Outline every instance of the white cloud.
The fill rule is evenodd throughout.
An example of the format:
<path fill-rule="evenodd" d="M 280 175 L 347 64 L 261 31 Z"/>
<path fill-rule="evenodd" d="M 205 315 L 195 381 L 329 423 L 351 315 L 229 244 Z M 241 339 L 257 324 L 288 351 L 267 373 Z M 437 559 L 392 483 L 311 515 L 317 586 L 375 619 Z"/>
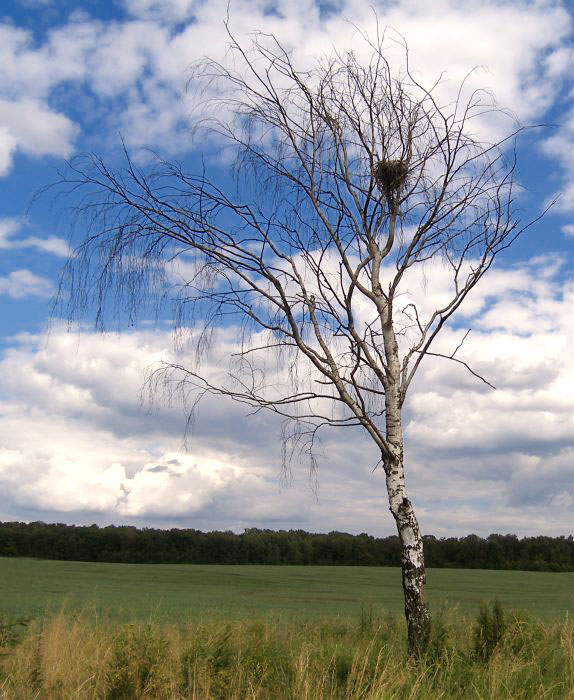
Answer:
<path fill-rule="evenodd" d="M 64 239 L 54 236 L 49 236 L 45 238 L 41 238 L 33 236 L 29 237 L 17 238 L 16 235 L 23 227 L 23 222 L 16 219 L 0 219 L 0 250 L 10 250 L 26 248 L 30 248 L 35 249 L 41 252 L 49 253 L 61 257 L 65 257 L 69 256 L 71 252 L 68 244 Z"/>
<path fill-rule="evenodd" d="M 71 521 L 90 520 L 188 525 L 205 528 L 298 527 L 391 533 L 394 525 L 388 512 L 382 474 L 370 472 L 377 460 L 376 451 L 359 432 L 331 431 L 324 433 L 317 502 L 309 486 L 305 465 L 294 464 L 294 487 L 280 491 L 280 424 L 269 415 L 248 416 L 241 406 L 211 397 L 202 406 L 186 452 L 180 450 L 185 418 L 175 395 L 173 404 L 147 413 L 138 396 L 145 370 L 156 360 L 174 357 L 168 333 L 145 331 L 108 335 L 67 333 L 55 325 L 49 337 L 20 336 L 5 353 L 0 366 L 0 443 L 4 449 L 0 464 L 0 490 L 14 517 L 25 508 L 30 517 L 56 517 L 62 512 Z M 572 363 L 569 359 L 571 323 L 568 299 L 556 265 L 535 261 L 528 266 L 534 301 L 551 322 L 525 330 L 521 321 L 508 316 L 505 327 L 479 323 L 515 289 L 524 301 L 522 274 L 500 268 L 499 294 L 476 314 L 477 327 L 461 350 L 461 356 L 499 387 L 490 391 L 461 367 L 435 357 L 423 364 L 405 412 L 408 481 L 425 532 L 460 535 L 467 532 L 568 533 L 572 525 L 571 425 Z M 224 371 L 227 354 L 237 340 L 235 330 L 219 331 L 204 369 L 209 373 Z M 457 344 L 461 332 L 445 330 L 441 348 Z"/>
<path fill-rule="evenodd" d="M 143 18 L 152 18 L 158 21 L 173 22 L 181 22 L 190 18 L 194 10 L 200 4 L 195 0 L 124 0 L 123 4 L 127 12 L 136 17 Z"/>
<path fill-rule="evenodd" d="M 564 226 L 563 226 L 561 230 L 565 235 L 570 236 L 574 236 L 574 224 L 569 224 Z"/>
<path fill-rule="evenodd" d="M 21 227 L 21 222 L 16 219 L 0 219 L 0 247 L 4 248 L 10 245 L 8 242 L 13 235 L 18 232 Z"/>
<path fill-rule="evenodd" d="M 103 469 L 99 463 L 88 456 L 77 456 L 72 460 L 61 454 L 55 454 L 43 460 L 41 455 L 31 455 L 29 451 L 25 452 L 3 450 L 4 454 L 0 453 L 0 479 L 11 484 L 13 500 L 22 506 L 56 510 L 63 513 L 77 510 L 98 511 L 113 509 L 117 504 L 125 478 L 124 468 L 119 463 L 113 463 Z M 34 478 L 27 481 L 13 479 L 13 471 L 20 466 L 23 459 L 27 459 L 27 470 L 34 470 Z"/>
<path fill-rule="evenodd" d="M 12 134 L 17 145 L 25 152 L 31 155 L 57 155 L 65 157 L 72 152 L 72 141 L 75 136 L 77 128 L 70 119 L 63 115 L 54 112 L 38 101 L 29 99 L 22 99 L 17 101 L 0 100 L 0 124 Z"/>
<path fill-rule="evenodd" d="M 55 291 L 52 282 L 48 279 L 40 276 L 26 269 L 19 269 L 9 273 L 8 275 L 0 278 L 0 295 L 4 294 L 14 299 L 23 299 L 33 297 L 48 298 L 52 296 Z"/>
<path fill-rule="evenodd" d="M 192 0 L 125 0 L 124 6 L 134 19 L 101 22 L 79 14 L 66 24 L 49 31 L 43 43 L 36 44 L 30 32 L 0 24 L 0 83 L 6 98 L 18 104 L 34 105 L 38 115 L 51 113 L 51 138 L 37 137 L 27 127 L 18 144 L 36 154 L 40 143 L 53 143 L 51 153 L 69 152 L 71 123 L 63 124 L 64 114 L 51 111 L 47 102 L 56 88 L 68 91 L 69 107 L 83 111 L 87 123 L 105 125 L 113 133 L 121 129 L 129 144 L 165 148 L 173 154 L 191 149 L 191 141 L 185 128 L 191 106 L 183 94 L 190 64 L 207 55 L 222 59 L 230 42 L 223 22 L 229 11 L 231 31 L 244 42 L 254 30 L 274 33 L 283 44 L 294 49 L 295 64 L 305 66 L 317 56 L 348 48 L 364 52 L 356 27 L 376 33 L 372 4 L 367 0 L 340 3 L 332 12 L 309 0 L 276 3 L 270 13 L 256 0 L 239 0 L 228 6 L 227 0 L 199 3 Z M 515 111 L 523 121 L 540 117 L 553 101 L 568 73 L 569 55 L 567 45 L 570 18 L 562 3 L 440 1 L 440 5 L 414 0 L 377 8 L 379 25 L 393 27 L 403 33 L 410 46 L 412 65 L 424 73 L 423 80 L 432 82 L 446 68 L 448 81 L 442 86 L 447 95 L 455 89 L 459 81 L 477 66 L 484 67 L 468 77 L 468 90 L 481 86 L 491 89 L 503 105 Z M 85 95 L 86 86 L 97 97 L 95 101 Z M 4 141 L 4 153 L 9 153 L 10 143 Z"/>
<path fill-rule="evenodd" d="M 7 352 L 2 363 L 2 391 L 10 397 L 0 405 L 0 442 L 4 447 L 0 460 L 0 486 L 14 506 L 67 513 L 89 511 L 109 514 L 115 518 L 187 518 L 210 506 L 218 496 L 239 487 L 251 495 L 268 489 L 260 475 L 260 456 L 248 461 L 249 446 L 240 447 L 236 433 L 230 440 L 218 439 L 216 448 L 201 441 L 185 453 L 173 448 L 181 447 L 184 424 L 179 408 L 150 414 L 140 408 L 139 393 L 144 368 L 159 357 L 168 355 L 163 345 L 169 339 L 161 334 L 118 335 L 112 338 L 90 334 L 80 337 L 55 328 L 47 342 L 32 336 L 20 336 L 17 346 Z M 219 430 L 225 430 L 221 416 Z"/>
<path fill-rule="evenodd" d="M 0 176 L 6 175 L 10 170 L 12 166 L 14 152 L 15 152 L 17 145 L 16 139 L 14 137 L 6 127 L 0 125 Z"/>
<path fill-rule="evenodd" d="M 86 60 L 96 41 L 100 25 L 96 23 L 71 21 L 61 28 L 57 28 L 49 32 L 44 43 L 36 46 L 32 32 L 7 24 L 0 24 L 0 90 L 6 99 L 16 100 L 25 98 L 40 100 L 47 98 L 55 87 L 63 83 L 82 80 L 86 75 Z"/>
<path fill-rule="evenodd" d="M 159 462 L 148 463 L 129 480 L 123 484 L 127 495 L 118 505 L 118 514 L 132 516 L 166 516 L 166 504 L 171 503 L 169 511 L 170 517 L 187 517 L 198 512 L 212 503 L 218 492 L 228 489 L 241 478 L 245 470 L 221 454 L 215 459 L 204 456 L 199 457 L 173 452 L 162 456 Z"/>
<path fill-rule="evenodd" d="M 556 159 L 562 169 L 562 183 L 560 188 L 550 199 L 558 198 L 555 208 L 556 213 L 574 213 L 574 105 L 568 112 L 563 115 L 562 124 L 556 129 L 555 133 L 542 143 L 542 149 L 545 154 Z"/>
<path fill-rule="evenodd" d="M 318 504 L 300 474 L 293 489 L 278 493 L 279 425 L 269 417 L 248 417 L 240 407 L 210 400 L 204 403 L 188 454 L 178 451 L 185 423 L 177 405 L 149 415 L 140 408 L 138 396 L 144 370 L 155 358 L 172 356 L 167 336 L 140 332 L 108 338 L 87 333 L 80 339 L 54 328 L 48 341 L 40 337 L 20 337 L 5 353 L 1 368 L 0 487 L 15 516 L 25 507 L 37 512 L 67 512 L 72 520 L 88 512 L 113 520 L 146 519 L 151 523 L 175 517 L 180 524 L 192 513 L 197 522 L 222 527 L 293 522 L 313 529 L 392 531 L 381 475 L 370 473 L 377 455 L 358 434 L 326 434 Z M 426 531 L 458 533 L 496 529 L 524 532 L 566 532 L 572 521 L 572 481 L 567 470 L 569 392 L 566 333 L 572 322 L 556 262 L 548 259 L 493 272 L 469 299 L 461 317 L 475 329 L 459 354 L 500 388 L 494 394 L 460 368 L 438 358 L 424 364 L 410 405 L 407 447 L 412 490 Z M 37 39 L 30 32 L 0 23 L 0 175 L 9 173 L 15 154 L 69 156 L 80 136 L 76 119 L 100 142 L 121 130 L 129 146 L 147 145 L 178 154 L 192 149 L 188 127 L 191 104 L 184 91 L 188 67 L 205 54 L 222 59 L 229 43 L 223 24 L 228 0 L 198 3 L 188 0 L 124 0 L 131 18 L 104 22 L 79 13 Z M 379 23 L 403 31 L 411 49 L 412 63 L 428 82 L 447 69 L 446 93 L 476 65 L 467 87 L 486 86 L 524 121 L 538 119 L 551 106 L 568 76 L 570 56 L 566 43 L 571 19 L 560 2 L 440 0 L 434 3 L 410 0 L 378 7 Z M 374 32 L 372 3 L 367 0 L 340 3 L 332 12 L 308 0 L 280 0 L 269 14 L 258 0 L 241 0 L 230 5 L 231 28 L 242 41 L 254 28 L 273 33 L 294 51 L 296 64 L 305 67 L 314 56 L 361 45 L 353 25 Z M 425 269 L 431 285 L 418 273 L 407 278 L 407 290 L 428 310 L 447 293 L 450 275 L 434 262 Z M 70 253 L 62 238 L 17 235 L 18 222 L 0 221 L 0 249 L 30 248 L 63 256 Z M 0 292 L 15 299 L 53 294 L 51 282 L 23 268 L 0 278 Z M 569 169 L 570 126 L 547 140 L 544 152 Z M 220 356 L 237 342 L 231 330 L 221 333 L 211 358 L 211 371 L 224 371 Z M 437 348 L 453 351 L 461 333 L 446 332 Z M 567 183 L 560 207 L 565 212 L 574 200 Z"/>
<path fill-rule="evenodd" d="M 78 127 L 65 115 L 50 110 L 47 106 L 36 100 L 24 98 L 19 100 L 6 100 L 0 99 L 0 175 L 7 175 L 12 165 L 12 157 L 18 148 L 28 155 L 37 156 L 51 155 L 55 156 L 66 157 L 71 154 Z"/>
<path fill-rule="evenodd" d="M 47 238 L 29 237 L 17 242 L 16 247 L 34 248 L 41 252 L 49 253 L 61 257 L 65 257 L 69 256 L 71 252 L 68 243 L 64 239 L 54 236 L 48 236 Z"/>

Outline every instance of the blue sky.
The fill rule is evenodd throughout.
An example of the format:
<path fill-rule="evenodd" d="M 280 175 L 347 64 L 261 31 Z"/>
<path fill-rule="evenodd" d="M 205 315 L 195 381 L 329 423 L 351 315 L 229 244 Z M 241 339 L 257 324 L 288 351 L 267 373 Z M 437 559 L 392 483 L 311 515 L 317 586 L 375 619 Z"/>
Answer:
<path fill-rule="evenodd" d="M 330 432 L 324 439 L 317 498 L 310 486 L 306 464 L 295 464 L 289 488 L 280 479 L 279 424 L 268 416 L 247 417 L 239 406 L 211 400 L 204 405 L 186 450 L 181 449 L 185 418 L 179 405 L 161 406 L 151 413 L 141 408 L 140 393 L 145 367 L 174 353 L 168 328 L 141 319 L 138 328 L 101 336 L 86 322 L 82 333 L 69 333 L 56 316 L 47 327 L 58 275 L 70 252 L 71 219 L 64 202 L 46 194 L 30 207 L 35 192 L 56 180 L 68 157 L 90 150 L 116 160 L 121 136 L 134 154 L 146 146 L 192 165 L 201 148 L 190 138 L 191 108 L 185 89 L 191 63 L 205 55 L 224 57 L 227 1 L 155 0 L 84 1 L 4 0 L 0 8 L 0 503 L 0 519 L 45 520 L 211 528 L 282 527 L 390 534 L 393 530 L 381 472 L 371 473 L 376 459 L 362 436 Z M 525 134 L 519 145 L 520 206 L 524 219 L 535 218 L 552 198 L 559 197 L 552 210 L 505 254 L 471 299 L 463 324 L 471 317 L 473 332 L 465 346 L 466 358 L 500 388 L 492 394 L 458 370 L 430 360 L 420 374 L 406 411 L 408 481 L 424 532 L 438 535 L 499 532 L 570 534 L 574 520 L 573 396 L 571 349 L 573 337 L 572 246 L 574 239 L 574 136 L 572 18 L 565 2 L 487 2 L 402 0 L 375 5 L 380 24 L 399 30 L 409 44 L 412 62 L 423 79 L 431 81 L 443 71 L 454 84 L 475 67 L 472 80 L 492 90 L 498 102 L 525 123 L 546 125 Z M 357 46 L 356 27 L 374 32 L 372 2 L 338 2 L 326 13 L 312 0 L 266 3 L 243 0 L 230 3 L 231 25 L 238 38 L 258 29 L 275 33 L 302 64 L 333 49 Z M 223 329 L 209 362 L 216 367 L 232 342 Z M 441 291 L 441 271 L 432 273 L 428 298 Z"/>

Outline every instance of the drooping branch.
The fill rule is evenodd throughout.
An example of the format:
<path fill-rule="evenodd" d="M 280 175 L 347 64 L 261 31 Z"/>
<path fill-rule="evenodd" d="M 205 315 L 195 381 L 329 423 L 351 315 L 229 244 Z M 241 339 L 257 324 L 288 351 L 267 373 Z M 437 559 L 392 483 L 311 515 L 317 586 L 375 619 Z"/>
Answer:
<path fill-rule="evenodd" d="M 363 63 L 352 53 L 337 53 L 302 71 L 275 38 L 257 34 L 247 50 L 229 35 L 236 68 L 206 59 L 193 68 L 190 86 L 196 101 L 195 138 L 220 146 L 233 155 L 235 188 L 224 186 L 229 174 L 216 164 L 189 173 L 179 164 L 158 159 L 150 170 L 138 167 L 125 150 L 123 166 L 113 169 L 95 155 L 73 160 L 61 184 L 81 197 L 78 208 L 89 230 L 67 268 L 62 290 L 72 287 L 68 315 L 83 312 L 95 290 L 97 322 L 104 326 L 113 301 L 116 316 L 131 318 L 143 309 L 142 299 L 151 298 L 169 302 L 178 333 L 186 334 L 195 351 L 196 365 L 185 368 L 179 364 L 162 368 L 169 385 L 176 373 L 199 397 L 213 392 L 309 425 L 361 425 L 384 455 L 390 452 L 385 404 L 389 391 L 396 392 L 401 406 L 424 356 L 437 355 L 462 364 L 483 381 L 462 359 L 433 351 L 435 339 L 501 252 L 525 229 L 512 215 L 515 159 L 506 159 L 502 150 L 518 136 L 519 126 L 498 143 L 485 143 L 472 135 L 485 112 L 497 109 L 481 91 L 464 98 L 464 84 L 453 101 L 442 105 L 440 80 L 427 90 L 411 73 L 406 46 L 403 64 L 394 69 L 388 58 L 384 34 L 372 48 L 371 62 Z M 433 259 L 441 259 L 451 270 L 452 295 L 429 313 L 409 289 L 414 272 Z M 227 379 L 209 372 L 201 363 L 218 329 L 238 328 Z M 388 348 L 400 337 L 400 364 Z M 404 293 L 410 293 L 409 304 L 400 303 Z"/>

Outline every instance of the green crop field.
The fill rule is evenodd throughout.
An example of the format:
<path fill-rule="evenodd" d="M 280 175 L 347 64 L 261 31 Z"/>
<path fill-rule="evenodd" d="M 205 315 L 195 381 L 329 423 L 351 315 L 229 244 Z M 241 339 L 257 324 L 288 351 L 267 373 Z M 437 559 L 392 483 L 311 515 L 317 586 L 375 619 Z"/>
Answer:
<path fill-rule="evenodd" d="M 148 565 L 107 564 L 0 558 L 0 698 L 7 700 L 30 698 L 89 700 L 131 698 L 185 700 L 293 700 L 380 700 L 384 698 L 432 700 L 436 698 L 559 700 L 574 697 L 574 615 L 574 573 L 433 569 L 428 574 L 428 593 L 435 616 L 433 635 L 424 657 L 416 665 L 407 656 L 399 569 L 389 568 L 298 566 Z M 500 599 L 505 612 L 499 619 L 490 605 L 478 614 L 479 602 Z"/>
<path fill-rule="evenodd" d="M 72 562 L 11 558 L 0 558 L 0 615 L 35 617 L 49 610 L 93 608 L 117 619 L 145 620 L 151 618 L 164 622 L 175 622 L 185 619 L 205 620 L 211 618 L 240 619 L 272 615 L 306 617 L 356 616 L 363 609 L 401 613 L 402 595 L 399 568 L 293 566 L 141 565 Z M 433 610 L 455 607 L 463 614 L 475 614 L 480 602 L 499 599 L 505 608 L 525 611 L 547 621 L 574 612 L 574 573 L 553 573 L 477 570 L 432 569 L 428 573 L 428 596 Z"/>

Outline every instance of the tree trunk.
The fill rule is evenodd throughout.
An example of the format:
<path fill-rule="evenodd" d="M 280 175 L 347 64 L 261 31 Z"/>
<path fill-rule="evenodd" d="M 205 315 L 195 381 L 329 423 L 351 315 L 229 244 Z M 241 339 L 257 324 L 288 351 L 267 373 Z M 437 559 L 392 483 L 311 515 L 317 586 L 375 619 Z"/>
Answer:
<path fill-rule="evenodd" d="M 409 656 L 419 657 L 426 649 L 430 638 L 431 626 L 429 610 L 424 596 L 425 570 L 423 550 L 423 541 L 412 505 L 406 494 L 401 450 L 399 458 L 388 466 L 386 479 L 390 508 L 396 523 L 401 546 L 401 561 L 405 611 L 407 627 Z"/>
<path fill-rule="evenodd" d="M 384 337 L 389 383 L 385 393 L 386 415 L 386 438 L 390 446 L 392 453 L 383 456 L 390 509 L 396 523 L 401 546 L 401 558 L 402 576 L 408 637 L 409 656 L 418 657 L 426 650 L 430 638 L 431 624 L 428 606 L 424 597 L 425 572 L 422 535 L 411 503 L 407 496 L 404 473 L 402 422 L 399 392 L 400 368 L 397 340 L 389 317 L 384 326 Z"/>

